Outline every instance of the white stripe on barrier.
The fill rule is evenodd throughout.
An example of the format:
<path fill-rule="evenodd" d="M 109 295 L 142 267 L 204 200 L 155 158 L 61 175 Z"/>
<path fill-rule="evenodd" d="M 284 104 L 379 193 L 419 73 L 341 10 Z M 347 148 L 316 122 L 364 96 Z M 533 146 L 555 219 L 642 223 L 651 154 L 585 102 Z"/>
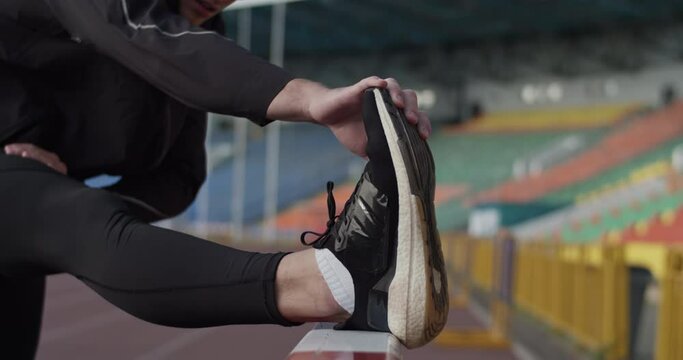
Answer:
<path fill-rule="evenodd" d="M 287 360 L 338 359 L 355 359 L 359 356 L 366 360 L 402 360 L 402 346 L 394 336 L 388 333 L 363 331 L 333 330 L 333 324 L 319 324 L 315 328 L 306 334 L 290 354 Z"/>

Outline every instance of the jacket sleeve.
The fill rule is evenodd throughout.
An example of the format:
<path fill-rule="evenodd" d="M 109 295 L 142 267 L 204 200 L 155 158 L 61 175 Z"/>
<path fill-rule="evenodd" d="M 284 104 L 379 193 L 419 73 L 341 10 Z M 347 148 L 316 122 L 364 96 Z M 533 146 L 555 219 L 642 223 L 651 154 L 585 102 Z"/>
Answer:
<path fill-rule="evenodd" d="M 158 168 L 151 172 L 137 176 L 124 176 L 115 184 L 106 188 L 120 195 L 130 206 L 134 214 L 142 220 L 150 222 L 167 218 L 178 215 L 192 203 L 206 177 L 206 157 L 205 152 L 206 114 L 191 110 L 191 114 L 169 152 Z"/>
<path fill-rule="evenodd" d="M 218 33 L 193 26 L 183 17 L 170 11 L 164 0 L 45 0 L 55 16 L 74 38 L 91 44 L 99 51 L 114 58 L 161 90 L 189 106 L 200 110 L 246 117 L 262 125 L 267 124 L 266 111 L 272 100 L 292 78 L 290 74 L 241 48 L 234 42 Z"/>

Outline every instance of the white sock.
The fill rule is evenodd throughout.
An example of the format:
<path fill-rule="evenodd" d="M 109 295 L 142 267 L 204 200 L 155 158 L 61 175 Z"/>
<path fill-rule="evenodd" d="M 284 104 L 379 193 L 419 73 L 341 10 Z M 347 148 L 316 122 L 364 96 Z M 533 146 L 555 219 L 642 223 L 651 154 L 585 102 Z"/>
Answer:
<path fill-rule="evenodd" d="M 351 315 L 354 310 L 355 297 L 353 280 L 349 272 L 343 264 L 327 249 L 316 249 L 315 254 L 316 259 L 319 269 L 331 292 L 336 302 L 346 311 Z"/>

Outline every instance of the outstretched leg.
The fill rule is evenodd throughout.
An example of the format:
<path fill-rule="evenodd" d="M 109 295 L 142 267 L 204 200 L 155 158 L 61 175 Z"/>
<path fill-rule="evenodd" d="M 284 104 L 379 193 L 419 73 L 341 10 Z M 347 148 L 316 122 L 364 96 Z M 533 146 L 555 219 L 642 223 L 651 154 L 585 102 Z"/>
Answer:
<path fill-rule="evenodd" d="M 16 157 L 0 156 L 0 192 L 4 209 L 0 222 L 0 232 L 3 236 L 0 246 L 0 274 L 16 277 L 32 274 L 70 273 L 80 279 L 112 303 L 133 315 L 153 323 L 181 327 L 200 327 L 244 323 L 270 323 L 291 325 L 293 320 L 320 317 L 313 313 L 299 317 L 282 315 L 277 306 L 277 290 L 286 298 L 291 298 L 290 293 L 300 291 L 296 277 L 315 276 L 315 268 L 298 274 L 294 271 L 284 271 L 280 290 L 276 289 L 276 273 L 285 253 L 253 253 L 226 247 L 185 234 L 149 225 L 129 215 L 126 205 L 115 195 L 104 190 L 89 188 L 36 162 Z"/>

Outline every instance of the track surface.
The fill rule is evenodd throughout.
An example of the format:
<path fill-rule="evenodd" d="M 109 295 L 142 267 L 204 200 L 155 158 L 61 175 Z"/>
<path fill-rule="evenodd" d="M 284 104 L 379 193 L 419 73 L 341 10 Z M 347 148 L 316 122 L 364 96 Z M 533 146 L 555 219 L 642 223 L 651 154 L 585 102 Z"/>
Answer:
<path fill-rule="evenodd" d="M 230 326 L 192 330 L 169 328 L 146 323 L 123 312 L 107 302 L 79 281 L 68 275 L 56 275 L 48 278 L 43 326 L 37 360 L 70 359 L 129 359 L 133 360 L 166 359 L 285 359 L 289 352 L 313 325 L 290 328 L 270 325 L 246 326 Z M 404 352 L 404 360 L 479 359 L 484 360 L 515 359 L 508 351 L 467 349 L 448 349 L 430 345 L 419 349 Z M 449 316 L 449 326 L 468 327 L 480 326 L 475 318 L 466 312 L 452 312 Z"/>

